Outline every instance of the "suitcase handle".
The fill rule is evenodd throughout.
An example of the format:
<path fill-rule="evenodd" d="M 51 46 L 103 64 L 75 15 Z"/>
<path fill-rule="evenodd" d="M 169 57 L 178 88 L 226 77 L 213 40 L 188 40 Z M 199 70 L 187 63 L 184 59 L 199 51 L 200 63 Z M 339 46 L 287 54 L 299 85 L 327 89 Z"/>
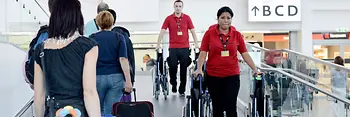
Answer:
<path fill-rule="evenodd" d="M 125 88 L 122 89 L 123 95 L 123 96 L 128 95 L 132 94 L 130 92 L 126 92 L 125 89 Z M 131 89 L 133 90 L 134 94 L 134 100 L 136 103 L 136 88 Z"/>

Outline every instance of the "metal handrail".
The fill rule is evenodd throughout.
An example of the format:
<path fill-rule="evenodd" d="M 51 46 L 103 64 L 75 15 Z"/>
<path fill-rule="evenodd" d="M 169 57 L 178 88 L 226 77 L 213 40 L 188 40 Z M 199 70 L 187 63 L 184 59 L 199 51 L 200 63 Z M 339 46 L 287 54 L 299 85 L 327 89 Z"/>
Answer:
<path fill-rule="evenodd" d="M 348 72 L 350 72 L 350 69 L 340 65 L 336 64 L 326 61 L 313 57 L 305 55 L 299 52 L 294 51 L 286 49 L 283 49 L 281 50 L 289 53 L 292 53 L 306 58 L 310 59 L 314 61 L 320 62 L 320 63 L 328 65 L 332 67 L 338 68 L 344 70 Z"/>
<path fill-rule="evenodd" d="M 281 49 L 278 51 L 282 51 L 284 52 L 296 54 L 296 55 L 304 57 L 310 59 L 314 61 L 316 61 L 320 63 L 328 65 L 332 67 L 338 68 L 344 70 L 348 72 L 350 72 L 350 69 L 340 65 L 336 64 L 326 61 L 310 56 L 305 55 L 299 52 L 293 51 L 294 50 L 285 49 Z M 268 51 L 270 50 L 262 47 L 261 47 L 248 43 L 245 44 L 251 46 L 252 46 L 252 47 L 266 51 Z"/>
<path fill-rule="evenodd" d="M 34 0 L 35 2 L 38 6 L 45 14 L 47 17 L 51 17 L 49 15 L 40 4 L 37 0 Z"/>
<path fill-rule="evenodd" d="M 323 93 L 330 97 L 335 98 L 335 99 L 340 101 L 348 105 L 350 105 L 350 100 L 349 100 L 344 97 L 340 97 L 337 95 L 332 94 L 332 93 L 320 88 L 309 82 L 307 82 L 302 79 L 288 73 L 280 69 L 276 68 L 265 68 L 257 66 L 258 68 L 259 69 L 263 71 L 274 71 L 282 74 L 289 77 L 290 78 L 299 82 L 312 88 L 317 90 L 318 91 Z M 267 64 L 261 63 L 264 66 L 268 66 Z"/>
<path fill-rule="evenodd" d="M 20 117 L 33 105 L 34 101 L 34 97 L 32 97 L 26 104 L 14 117 Z"/>
<path fill-rule="evenodd" d="M 258 46 L 248 43 L 245 44 L 255 48 L 266 51 L 269 51 L 269 49 Z"/>

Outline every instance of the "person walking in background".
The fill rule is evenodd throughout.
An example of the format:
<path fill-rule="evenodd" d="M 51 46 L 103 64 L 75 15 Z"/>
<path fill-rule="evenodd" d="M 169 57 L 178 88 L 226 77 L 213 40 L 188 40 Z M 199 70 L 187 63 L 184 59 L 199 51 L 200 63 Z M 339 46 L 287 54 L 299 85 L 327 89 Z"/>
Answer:
<path fill-rule="evenodd" d="M 146 63 L 146 70 L 149 71 L 156 65 L 156 60 L 151 58 L 149 54 L 146 54 L 143 58 L 143 63 Z"/>
<path fill-rule="evenodd" d="M 102 115 L 107 116 L 111 116 L 113 103 L 119 102 L 123 94 L 123 88 L 125 88 L 126 92 L 131 92 L 132 87 L 129 64 L 127 57 L 127 49 L 125 40 L 124 36 L 115 32 L 111 31 L 113 25 L 115 20 L 112 14 L 108 11 L 102 11 L 97 15 L 96 20 L 97 25 L 101 28 L 101 31 L 91 35 L 90 37 L 98 42 L 99 46 L 100 46 L 98 59 L 97 64 L 97 76 L 96 80 L 97 84 L 97 90 L 99 95 Z"/>
<path fill-rule="evenodd" d="M 94 33 L 95 33 L 100 30 L 100 29 L 96 22 L 96 21 L 95 17 L 94 19 L 86 23 L 88 24 L 85 25 L 85 29 L 84 33 L 85 31 L 85 36 L 89 36 Z M 107 4 L 103 2 L 102 2 L 98 5 L 97 10 L 97 14 L 101 13 L 100 12 L 108 10 L 109 8 L 108 4 Z"/>
<path fill-rule="evenodd" d="M 188 29 L 192 32 L 192 36 L 195 42 L 195 47 L 198 48 L 197 36 L 195 31 L 194 26 L 190 17 L 182 12 L 183 6 L 183 1 L 179 0 L 174 1 L 174 13 L 168 16 L 167 17 L 163 23 L 158 39 L 157 46 L 157 51 L 160 47 L 160 44 L 167 29 L 169 28 L 169 38 L 170 42 L 169 51 L 169 61 L 168 61 L 170 76 L 170 83 L 172 86 L 172 92 L 175 93 L 177 92 L 177 76 L 178 64 L 180 61 L 180 80 L 181 82 L 179 88 L 179 93 L 182 97 L 183 96 L 186 89 L 186 84 L 188 61 L 190 53 L 189 47 L 190 49 Z"/>
<path fill-rule="evenodd" d="M 69 110 L 70 112 L 81 113 L 81 117 L 101 117 L 100 112 L 100 108 L 98 94 L 96 88 L 96 64 L 98 56 L 98 47 L 96 42 L 83 36 L 84 28 L 84 21 L 79 0 L 55 0 L 52 7 L 51 15 L 49 21 L 48 38 L 35 49 L 35 53 L 34 96 L 34 104 L 36 117 L 44 117 L 67 116 L 60 113 L 56 116 L 56 112 L 65 109 L 76 108 L 73 111 Z M 71 106 L 68 108 L 64 108 L 67 106 Z"/>
<path fill-rule="evenodd" d="M 331 70 L 332 76 L 331 80 L 332 88 L 332 92 L 337 95 L 342 97 L 346 97 L 347 91 L 347 72 L 345 71 L 343 71 L 338 68 L 332 68 Z M 344 103 L 343 103 L 339 101 L 334 101 L 332 105 L 333 115 L 335 117 L 345 117 L 345 108 Z M 344 66 L 344 61 L 342 57 L 338 56 L 334 58 L 334 63 L 341 66 Z"/>
<path fill-rule="evenodd" d="M 217 19 L 218 23 L 207 30 L 204 35 L 202 41 L 200 54 L 198 60 L 198 64 L 197 68 L 202 68 L 208 53 L 208 58 L 206 64 L 206 81 L 210 96 L 212 98 L 213 114 L 214 117 L 224 117 L 224 110 L 227 117 L 237 117 L 237 99 L 240 86 L 240 71 L 237 52 L 240 52 L 244 60 L 251 68 L 255 74 L 258 72 L 256 67 L 246 48 L 245 43 L 241 34 L 231 25 L 232 19 L 234 15 L 232 10 L 226 6 L 219 9 L 217 13 Z M 201 75 L 203 76 L 204 74 L 202 69 L 197 69 L 194 73 L 195 76 Z"/>

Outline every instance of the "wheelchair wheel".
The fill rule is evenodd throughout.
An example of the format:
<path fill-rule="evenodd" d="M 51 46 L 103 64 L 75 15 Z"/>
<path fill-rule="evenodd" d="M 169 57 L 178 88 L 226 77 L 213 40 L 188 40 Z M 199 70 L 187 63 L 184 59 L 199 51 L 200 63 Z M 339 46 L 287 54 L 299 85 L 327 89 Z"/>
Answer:
<path fill-rule="evenodd" d="M 157 76 L 155 74 L 155 70 L 153 70 L 152 73 L 152 79 L 153 89 L 153 93 L 152 91 L 153 95 L 154 97 L 156 93 L 156 78 Z"/>
<path fill-rule="evenodd" d="M 187 103 L 185 109 L 185 114 L 186 116 L 184 117 L 193 117 L 192 114 L 192 110 L 191 105 L 192 107 L 191 103 L 192 99 L 191 101 L 191 96 L 187 96 Z"/>
<path fill-rule="evenodd" d="M 182 110 L 182 117 L 187 117 L 186 112 L 186 106 L 184 106 Z"/>
<path fill-rule="evenodd" d="M 207 98 L 205 103 L 204 106 L 204 117 L 213 117 L 212 110 L 212 105 L 211 100 Z"/>
<path fill-rule="evenodd" d="M 155 99 L 159 100 L 157 99 L 159 99 L 160 89 L 160 85 L 159 87 L 160 83 L 159 79 L 157 76 L 154 83 L 154 87 L 155 91 L 154 93 Z"/>

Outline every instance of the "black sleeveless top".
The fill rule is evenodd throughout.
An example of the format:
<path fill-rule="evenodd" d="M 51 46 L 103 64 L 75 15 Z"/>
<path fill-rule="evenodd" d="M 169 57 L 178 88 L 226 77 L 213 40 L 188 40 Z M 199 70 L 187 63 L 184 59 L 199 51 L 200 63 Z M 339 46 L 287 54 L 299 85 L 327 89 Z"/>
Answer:
<path fill-rule="evenodd" d="M 95 46 L 97 46 L 96 42 L 86 37 L 81 36 L 74 40 L 70 43 L 64 47 L 59 49 L 44 49 L 44 59 L 46 71 L 46 82 L 45 86 L 49 96 L 54 97 L 59 100 L 65 100 L 69 99 L 78 100 L 83 100 L 83 87 L 82 83 L 83 69 L 85 57 L 85 54 L 89 51 Z M 41 60 L 39 56 L 42 46 L 38 46 L 35 50 L 35 60 L 42 68 Z"/>

